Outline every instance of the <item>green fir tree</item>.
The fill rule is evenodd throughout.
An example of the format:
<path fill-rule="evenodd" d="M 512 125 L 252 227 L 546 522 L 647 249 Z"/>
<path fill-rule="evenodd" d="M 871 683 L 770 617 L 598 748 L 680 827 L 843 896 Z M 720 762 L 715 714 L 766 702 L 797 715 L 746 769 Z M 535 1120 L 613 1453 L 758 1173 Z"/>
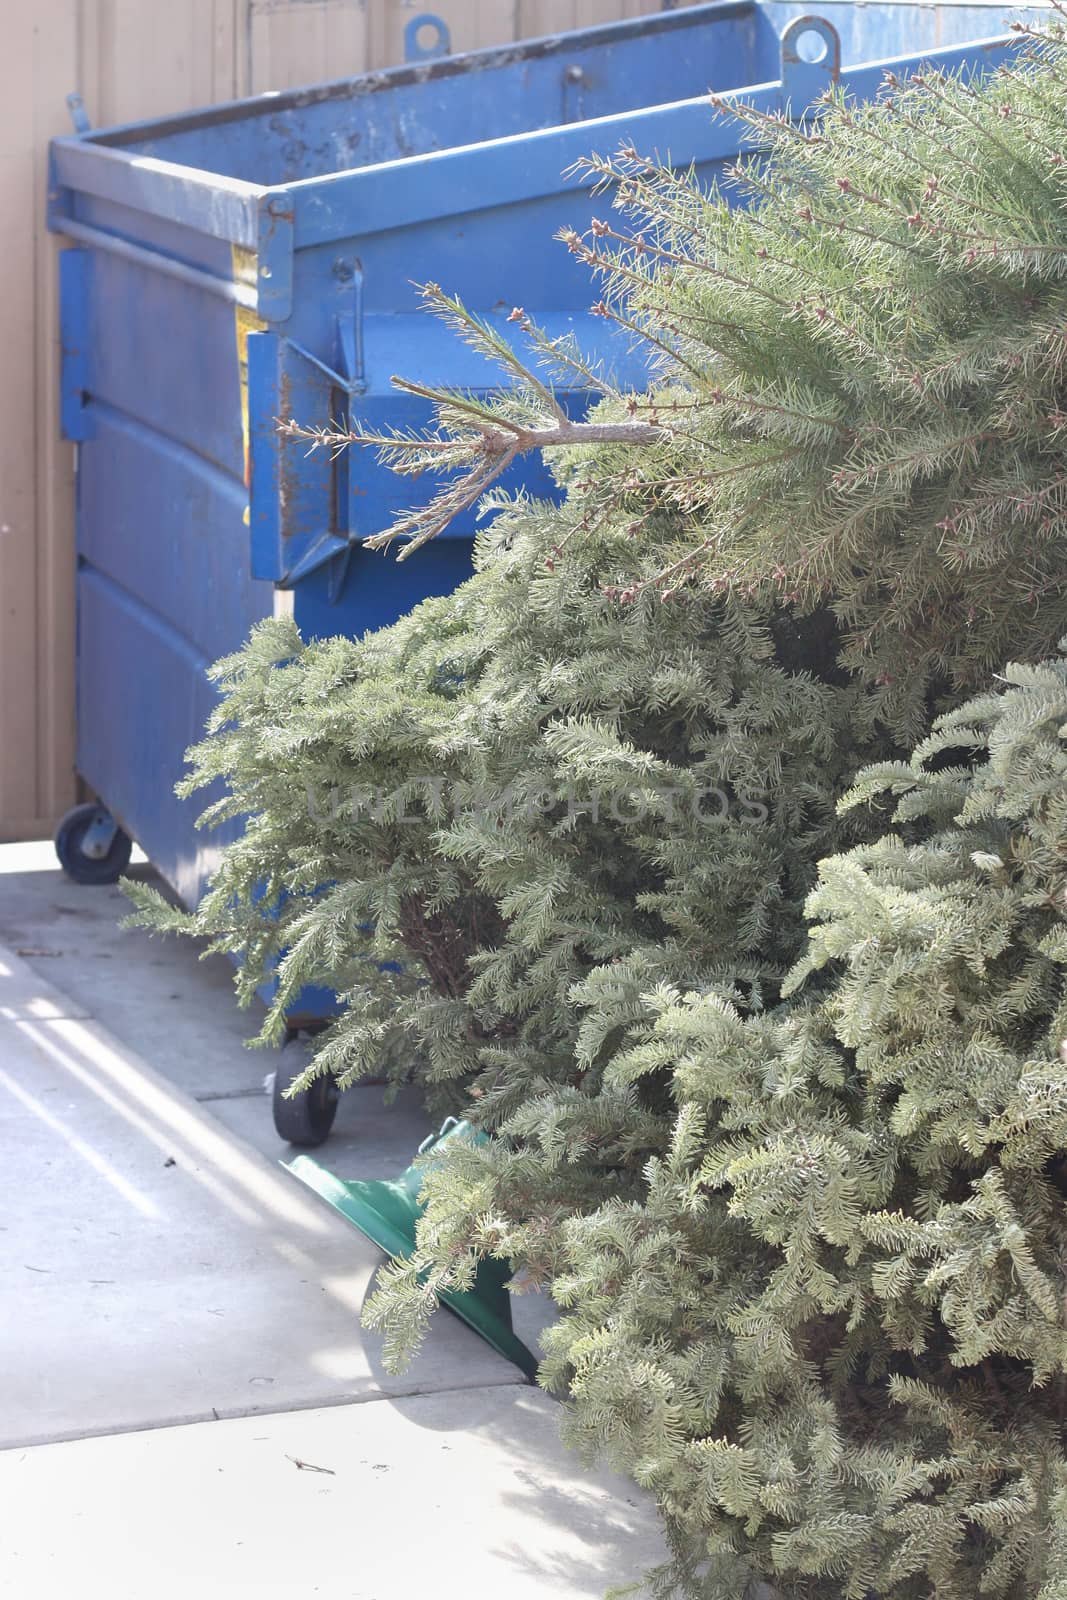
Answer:
<path fill-rule="evenodd" d="M 305 645 L 287 623 L 266 623 L 217 673 L 223 697 L 186 789 L 225 779 L 229 794 L 208 815 L 250 819 L 191 917 L 132 887 L 144 921 L 199 934 L 242 958 L 241 996 L 275 972 L 280 986 L 264 1034 L 278 1034 L 289 998 L 309 980 L 335 986 L 346 1002 L 311 1066 L 349 1082 L 391 1063 L 494 1135 L 485 1145 L 458 1143 L 428 1176 L 417 1258 L 387 1269 L 370 1314 L 399 1362 L 418 1340 L 443 1285 L 468 1286 L 481 1254 L 508 1258 L 558 1303 L 542 1379 L 566 1398 L 570 1436 L 620 1465 L 657 1496 L 676 1556 L 654 1585 L 717 1600 L 777 1594 L 787 1600 L 1062 1600 L 1066 1594 L 1064 1260 L 1067 681 L 1055 644 L 1066 631 L 1067 225 L 1066 46 L 1052 36 L 982 89 L 935 77 L 898 85 L 873 109 L 835 99 L 807 129 L 749 117 L 759 154 L 738 173 L 749 207 L 741 212 L 630 151 L 590 164 L 617 211 L 570 245 L 604 280 L 599 310 L 650 350 L 650 391 L 629 396 L 517 313 L 545 379 L 436 289 L 429 297 L 463 334 L 501 357 L 512 385 L 490 403 L 439 395 L 433 437 L 379 441 L 402 472 L 458 471 L 396 528 L 414 552 L 526 450 L 547 449 L 564 491 L 561 505 L 497 500 L 471 582 L 375 636 Z M 549 386 L 553 369 L 580 375 L 604 397 L 583 423 L 562 417 Z M 1049 658 L 972 700 L 1007 657 Z"/>

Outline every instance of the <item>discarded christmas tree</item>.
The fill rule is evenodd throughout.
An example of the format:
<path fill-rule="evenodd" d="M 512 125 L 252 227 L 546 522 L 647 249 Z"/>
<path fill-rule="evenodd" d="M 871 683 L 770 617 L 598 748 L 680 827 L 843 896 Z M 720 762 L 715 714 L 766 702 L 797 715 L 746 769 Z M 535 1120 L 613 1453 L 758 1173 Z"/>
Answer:
<path fill-rule="evenodd" d="M 555 447 L 564 503 L 505 505 L 481 541 L 476 578 L 376 637 L 304 646 L 284 624 L 268 624 L 220 672 L 225 698 L 188 787 L 225 777 L 232 795 L 217 811 L 252 818 L 190 923 L 139 893 L 146 918 L 207 934 L 242 957 L 245 995 L 281 959 L 275 1030 L 289 995 L 312 978 L 342 990 L 347 1012 L 321 1043 L 317 1066 L 347 1080 L 376 1068 L 385 1049 L 458 1097 L 493 1140 L 455 1148 L 430 1178 L 418 1258 L 389 1272 L 372 1312 L 399 1359 L 419 1335 L 441 1285 L 467 1286 L 481 1252 L 509 1257 L 561 1305 L 544 1379 L 570 1397 L 570 1429 L 656 1493 L 678 1556 L 661 1586 L 732 1600 L 761 1578 L 791 1600 L 1055 1600 L 1067 1591 L 1063 1493 L 1063 964 L 1067 951 L 1063 664 L 1012 671 L 1013 687 L 954 712 L 911 763 L 909 746 L 1012 657 L 1049 658 L 1067 627 L 1064 426 L 1067 404 L 1066 50 L 1057 39 L 980 91 L 939 79 L 897 86 L 879 108 L 832 106 L 808 133 L 763 120 L 744 213 L 628 152 L 592 171 L 612 184 L 618 219 L 569 244 L 604 276 L 602 313 L 638 331 L 654 358 L 648 396 L 607 395 L 586 425 L 563 420 L 534 375 L 489 406 L 443 398 L 436 438 L 384 447 L 408 471 L 443 462 L 461 473 L 401 527 L 417 544 L 525 449 Z M 470 338 L 496 339 L 432 293 Z"/>

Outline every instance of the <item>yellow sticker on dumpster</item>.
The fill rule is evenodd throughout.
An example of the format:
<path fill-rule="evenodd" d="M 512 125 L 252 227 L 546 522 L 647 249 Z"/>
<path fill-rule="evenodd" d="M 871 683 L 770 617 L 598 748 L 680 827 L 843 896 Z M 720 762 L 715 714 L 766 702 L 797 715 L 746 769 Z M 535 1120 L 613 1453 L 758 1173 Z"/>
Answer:
<path fill-rule="evenodd" d="M 267 325 L 254 311 L 242 305 L 235 305 L 235 327 L 244 455 L 244 474 L 246 486 L 250 484 L 250 419 L 248 381 L 248 356 L 247 339 L 250 332 L 263 331 Z M 232 250 L 233 281 L 240 286 L 256 290 L 258 283 L 257 256 L 255 252 L 244 247 L 233 245 Z M 249 522 L 249 511 L 246 506 L 245 521 Z"/>

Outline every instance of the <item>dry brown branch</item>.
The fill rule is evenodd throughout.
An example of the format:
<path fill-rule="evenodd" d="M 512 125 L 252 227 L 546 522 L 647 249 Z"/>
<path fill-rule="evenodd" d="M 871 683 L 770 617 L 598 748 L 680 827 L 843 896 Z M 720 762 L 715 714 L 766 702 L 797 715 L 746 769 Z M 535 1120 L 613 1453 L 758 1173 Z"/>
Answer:
<path fill-rule="evenodd" d="M 417 476 L 429 464 L 419 458 L 436 453 L 435 469 L 446 470 L 451 466 L 464 474 L 456 482 L 446 486 L 425 506 L 403 513 L 390 527 L 365 541 L 371 549 L 385 548 L 398 538 L 407 541 L 396 559 L 402 560 L 443 531 L 459 515 L 476 503 L 521 455 L 563 446 L 618 444 L 636 446 L 652 445 L 671 435 L 671 427 L 637 420 L 608 423 L 561 420 L 528 427 L 503 418 L 497 423 L 485 422 L 452 439 L 416 439 L 362 432 L 331 426 L 311 427 L 289 420 L 278 423 L 284 436 L 305 441 L 311 450 L 324 449 L 334 453 L 356 444 L 410 456 L 411 465 L 396 470 Z"/>

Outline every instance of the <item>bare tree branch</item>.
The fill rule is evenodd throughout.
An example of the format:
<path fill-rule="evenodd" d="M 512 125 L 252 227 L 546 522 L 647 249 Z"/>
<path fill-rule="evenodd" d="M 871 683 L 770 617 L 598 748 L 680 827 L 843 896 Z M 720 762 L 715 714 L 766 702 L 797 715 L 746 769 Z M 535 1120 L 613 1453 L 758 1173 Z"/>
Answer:
<path fill-rule="evenodd" d="M 521 455 L 562 446 L 618 444 L 644 447 L 670 436 L 670 428 L 637 419 L 610 423 L 554 420 L 531 426 L 496 417 L 450 439 L 369 433 L 332 426 L 310 427 L 289 419 L 278 423 L 283 436 L 306 441 L 311 452 L 323 448 L 334 454 L 352 445 L 367 445 L 392 457 L 394 470 L 415 477 L 425 470 L 462 472 L 458 480 L 445 486 L 427 505 L 404 513 L 387 529 L 366 539 L 368 549 L 385 549 L 397 538 L 407 541 L 396 557 L 401 561 L 442 532 L 459 515 L 475 504 Z M 427 391 L 407 382 L 402 386 L 448 407 L 454 403 L 451 396 Z"/>

